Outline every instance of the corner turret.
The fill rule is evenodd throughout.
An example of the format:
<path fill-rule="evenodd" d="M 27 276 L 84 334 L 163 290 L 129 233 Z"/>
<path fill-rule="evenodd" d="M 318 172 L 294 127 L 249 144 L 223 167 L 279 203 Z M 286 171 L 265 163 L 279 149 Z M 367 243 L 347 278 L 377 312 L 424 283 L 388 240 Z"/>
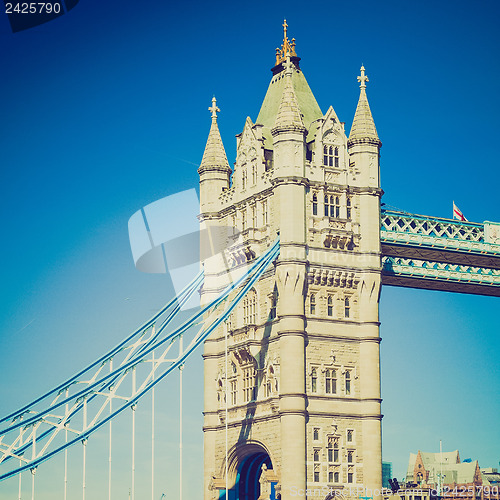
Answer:
<path fill-rule="evenodd" d="M 366 84 L 369 80 L 365 73 L 365 67 L 361 66 L 361 75 L 357 78 L 360 83 L 360 95 L 349 137 L 347 144 L 350 156 L 351 164 L 355 171 L 360 174 L 360 178 L 364 186 L 380 188 L 379 163 L 379 152 L 382 144 L 378 136 L 366 94 Z"/>
<path fill-rule="evenodd" d="M 221 111 L 216 105 L 216 99 L 214 96 L 212 100 L 212 106 L 207 110 L 211 111 L 212 123 L 201 163 L 198 172 L 200 176 L 200 200 L 202 213 L 203 212 L 216 210 L 217 205 L 220 194 L 225 190 L 229 188 L 230 182 L 230 176 L 232 171 L 229 165 L 224 147 L 218 127 L 217 120 L 217 112 Z"/>

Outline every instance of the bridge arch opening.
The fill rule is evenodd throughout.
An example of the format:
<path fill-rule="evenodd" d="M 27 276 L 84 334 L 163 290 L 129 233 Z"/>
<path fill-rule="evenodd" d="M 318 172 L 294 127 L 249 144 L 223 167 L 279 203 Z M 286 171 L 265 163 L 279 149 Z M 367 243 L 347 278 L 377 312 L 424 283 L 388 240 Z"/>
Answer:
<path fill-rule="evenodd" d="M 230 487 L 228 493 L 228 500 L 277 500 L 280 498 L 276 492 L 276 488 L 278 481 L 269 453 L 264 447 L 255 443 L 237 447 L 229 454 L 228 461 L 228 475 Z M 225 489 L 219 490 L 219 500 L 226 500 Z"/>

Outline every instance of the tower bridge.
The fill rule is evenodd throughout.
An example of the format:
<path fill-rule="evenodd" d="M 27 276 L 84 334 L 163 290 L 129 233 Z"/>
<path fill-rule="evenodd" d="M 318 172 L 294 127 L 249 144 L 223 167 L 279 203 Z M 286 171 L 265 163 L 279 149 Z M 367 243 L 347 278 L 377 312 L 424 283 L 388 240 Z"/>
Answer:
<path fill-rule="evenodd" d="M 31 470 L 33 499 L 36 470 L 52 457 L 86 441 L 109 426 L 110 444 L 109 496 L 111 500 L 111 421 L 126 409 L 136 410 L 136 403 L 204 343 L 204 499 L 288 500 L 312 490 L 318 498 L 358 497 L 361 490 L 381 491 L 381 425 L 379 303 L 381 285 L 411 287 L 495 296 L 500 295 L 500 224 L 491 222 L 471 223 L 390 210 L 381 204 L 380 165 L 381 144 L 368 101 L 366 68 L 361 66 L 359 99 L 349 136 L 332 106 L 323 114 L 302 72 L 294 38 L 290 42 L 285 21 L 283 45 L 277 49 L 271 80 L 255 123 L 248 117 L 237 139 L 237 158 L 231 169 L 218 127 L 218 108 L 214 97 L 210 110 L 212 122 L 200 168 L 200 218 L 202 229 L 234 228 L 228 239 L 223 260 L 215 256 L 203 260 L 203 272 L 174 300 L 112 350 L 56 388 L 0 420 L 0 480 L 19 476 L 19 499 L 23 472 Z M 179 326 L 173 322 L 181 306 L 201 288 L 201 307 Z M 85 455 L 84 451 L 82 495 L 85 500 Z M 135 496 L 133 465 L 131 498 Z M 154 498 L 154 471 L 150 493 Z"/>

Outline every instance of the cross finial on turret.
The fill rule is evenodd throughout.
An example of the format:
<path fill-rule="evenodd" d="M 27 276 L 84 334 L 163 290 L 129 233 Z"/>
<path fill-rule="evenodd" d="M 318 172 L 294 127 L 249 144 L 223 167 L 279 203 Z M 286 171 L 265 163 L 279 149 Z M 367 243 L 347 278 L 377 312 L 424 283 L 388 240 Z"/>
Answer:
<path fill-rule="evenodd" d="M 287 29 L 288 25 L 287 24 L 286 19 L 284 19 L 284 22 L 282 26 L 283 26 L 284 30 L 284 41 L 287 37 Z"/>
<path fill-rule="evenodd" d="M 360 87 L 361 89 L 365 89 L 366 87 L 366 82 L 370 81 L 369 80 L 367 76 L 365 74 L 365 69 L 363 65 L 360 67 L 361 75 L 357 77 L 358 82 L 360 82 Z"/>
<path fill-rule="evenodd" d="M 217 118 L 217 112 L 220 112 L 220 110 L 216 105 L 216 100 L 215 95 L 212 99 L 212 106 L 207 109 L 210 111 L 211 111 L 211 115 L 213 120 L 216 120 Z"/>

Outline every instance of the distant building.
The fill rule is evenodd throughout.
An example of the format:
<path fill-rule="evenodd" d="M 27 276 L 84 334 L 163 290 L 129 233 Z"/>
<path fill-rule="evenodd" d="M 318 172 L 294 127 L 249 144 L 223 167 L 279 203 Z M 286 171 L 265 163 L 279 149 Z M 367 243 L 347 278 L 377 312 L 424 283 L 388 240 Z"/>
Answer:
<path fill-rule="evenodd" d="M 459 452 L 456 450 L 451 452 L 435 453 L 418 452 L 417 455 L 411 452 L 405 482 L 397 493 L 393 495 L 385 494 L 385 499 L 404 500 L 430 500 L 440 498 L 444 499 L 469 500 L 499 500 L 500 476 L 497 469 L 489 468 L 481 470 L 477 461 L 471 461 L 461 462 Z"/>
<path fill-rule="evenodd" d="M 481 468 L 480 470 L 483 482 L 483 485 L 487 485 L 500 487 L 500 473 L 499 473 L 497 468 Z"/>
<path fill-rule="evenodd" d="M 392 462 L 382 462 L 382 486 L 385 488 L 390 488 L 389 479 L 392 479 Z"/>

